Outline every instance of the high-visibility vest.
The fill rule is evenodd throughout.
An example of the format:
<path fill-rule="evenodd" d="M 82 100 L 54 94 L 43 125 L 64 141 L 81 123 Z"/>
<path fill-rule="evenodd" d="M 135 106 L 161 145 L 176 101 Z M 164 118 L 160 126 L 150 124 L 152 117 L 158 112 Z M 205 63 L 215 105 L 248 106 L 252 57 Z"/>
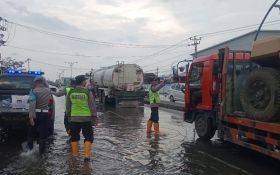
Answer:
<path fill-rule="evenodd" d="M 70 100 L 71 104 L 71 112 L 70 116 L 73 117 L 91 117 L 91 111 L 88 103 L 89 99 L 89 92 L 87 89 L 81 88 L 74 88 L 70 90 L 69 95 Z"/>
<path fill-rule="evenodd" d="M 149 100 L 150 104 L 159 104 L 160 102 L 160 95 L 158 91 L 157 92 L 153 92 L 151 89 L 149 92 Z"/>

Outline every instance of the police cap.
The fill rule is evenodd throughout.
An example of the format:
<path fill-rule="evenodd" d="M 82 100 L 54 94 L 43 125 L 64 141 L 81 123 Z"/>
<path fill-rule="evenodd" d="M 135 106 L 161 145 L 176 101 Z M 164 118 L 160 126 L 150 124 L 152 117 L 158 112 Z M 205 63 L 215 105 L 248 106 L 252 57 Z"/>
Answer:
<path fill-rule="evenodd" d="M 42 76 L 38 76 L 38 74 L 34 79 L 33 81 L 35 82 L 38 81 L 44 81 L 44 78 Z"/>
<path fill-rule="evenodd" d="M 84 81 L 86 80 L 86 79 L 85 75 L 79 75 L 75 77 L 75 83 L 79 85 L 80 84 Z"/>

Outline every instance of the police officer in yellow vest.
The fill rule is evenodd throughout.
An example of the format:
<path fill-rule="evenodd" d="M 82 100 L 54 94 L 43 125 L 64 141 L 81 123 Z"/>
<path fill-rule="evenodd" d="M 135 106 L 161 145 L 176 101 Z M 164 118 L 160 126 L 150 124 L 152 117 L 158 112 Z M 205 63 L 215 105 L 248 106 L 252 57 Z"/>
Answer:
<path fill-rule="evenodd" d="M 71 139 L 72 153 L 74 158 L 78 158 L 78 146 L 80 138 L 80 132 L 82 129 L 82 133 L 85 139 L 84 141 L 85 161 L 89 161 L 91 154 L 91 145 L 93 141 L 93 130 L 92 126 L 97 124 L 97 113 L 93 96 L 87 88 L 85 88 L 86 82 L 86 78 L 84 75 L 80 75 L 75 77 L 76 87 L 70 90 L 69 94 L 67 95 L 66 104 L 66 110 L 67 116 L 70 116 L 70 131 Z"/>
<path fill-rule="evenodd" d="M 165 85 L 165 81 L 164 81 L 160 83 L 160 79 L 158 78 L 154 78 L 151 83 L 151 87 L 149 93 L 149 101 L 151 109 L 151 114 L 150 118 L 147 122 L 147 133 L 150 133 L 151 131 L 152 126 L 154 126 L 154 128 L 155 134 L 159 134 L 159 114 L 158 112 L 160 100 L 159 90 Z"/>
<path fill-rule="evenodd" d="M 68 116 L 66 114 L 66 98 L 71 89 L 73 89 L 75 86 L 75 80 L 73 79 L 71 79 L 70 83 L 70 87 L 63 88 L 61 91 L 55 92 L 53 92 L 51 93 L 57 97 L 65 96 L 65 110 L 64 121 L 64 125 L 67 133 L 70 134 L 70 128 L 68 120 Z"/>

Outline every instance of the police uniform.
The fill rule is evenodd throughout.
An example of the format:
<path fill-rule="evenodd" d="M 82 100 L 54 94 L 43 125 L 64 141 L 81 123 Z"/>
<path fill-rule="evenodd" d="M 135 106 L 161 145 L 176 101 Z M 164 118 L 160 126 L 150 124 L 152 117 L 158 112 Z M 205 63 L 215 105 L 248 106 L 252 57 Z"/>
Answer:
<path fill-rule="evenodd" d="M 71 89 L 68 95 L 67 94 L 66 108 L 67 114 L 70 118 L 70 127 L 71 143 L 73 156 L 76 158 L 78 155 L 78 143 L 80 139 L 80 132 L 82 129 L 82 133 L 85 139 L 84 142 L 85 160 L 89 160 L 90 159 L 91 151 L 91 145 L 93 141 L 93 130 L 92 125 L 95 120 L 97 115 L 93 96 L 88 89 L 85 88 L 82 82 L 86 80 L 84 76 L 77 76 L 76 79 L 77 86 L 75 88 Z"/>
<path fill-rule="evenodd" d="M 43 82 L 44 82 L 44 78 L 40 76 L 36 76 L 34 80 L 35 84 L 35 88 L 31 90 L 29 100 L 30 105 L 29 110 L 30 126 L 28 132 L 28 145 L 29 149 L 33 149 L 33 140 L 38 137 L 39 145 L 39 151 L 41 155 L 44 152 L 45 148 L 45 143 L 48 136 L 52 133 L 52 129 L 51 125 L 52 123 L 51 119 L 52 115 L 52 108 L 53 103 L 50 89 L 45 86 Z M 40 83 L 36 85 L 37 82 L 42 82 Z"/>
<path fill-rule="evenodd" d="M 147 133 L 150 133 L 151 131 L 152 126 L 154 126 L 154 128 L 155 134 L 159 134 L 159 112 L 158 112 L 160 100 L 160 96 L 159 91 L 165 84 L 165 82 L 163 82 L 157 85 L 153 84 L 152 83 L 149 93 L 149 101 L 151 109 L 151 113 L 150 118 L 147 122 Z M 153 81 L 158 81 L 158 79 L 154 79 Z"/>

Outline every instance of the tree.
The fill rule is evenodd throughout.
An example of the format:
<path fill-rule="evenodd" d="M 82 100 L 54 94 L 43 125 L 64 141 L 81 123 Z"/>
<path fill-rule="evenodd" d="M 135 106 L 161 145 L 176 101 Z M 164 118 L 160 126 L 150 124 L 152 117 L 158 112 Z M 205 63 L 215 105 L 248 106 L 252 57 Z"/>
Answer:
<path fill-rule="evenodd" d="M 0 65 L 1 69 L 3 72 L 9 69 L 22 69 L 24 66 L 24 62 L 22 61 L 15 61 L 17 60 L 10 58 L 12 57 L 7 57 L 1 60 L 0 61 Z"/>

